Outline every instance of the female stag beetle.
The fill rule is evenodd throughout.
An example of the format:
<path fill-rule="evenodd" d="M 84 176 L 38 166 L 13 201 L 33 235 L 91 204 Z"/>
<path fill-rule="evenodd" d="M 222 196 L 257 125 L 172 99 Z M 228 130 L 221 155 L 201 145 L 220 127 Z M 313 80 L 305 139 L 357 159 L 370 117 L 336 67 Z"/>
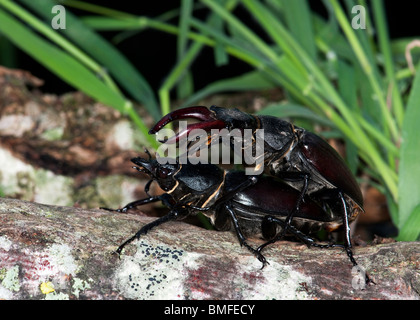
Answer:
<path fill-rule="evenodd" d="M 171 210 L 168 214 L 144 226 L 134 235 L 117 248 L 118 255 L 125 246 L 160 224 L 173 220 L 180 220 L 190 215 L 196 214 L 200 211 L 209 218 L 216 229 L 224 231 L 234 230 L 241 244 L 249 250 L 263 263 L 263 267 L 267 262 L 261 252 L 265 246 L 278 240 L 280 233 L 287 229 L 287 233 L 292 235 L 308 245 L 322 248 L 335 247 L 341 247 L 346 250 L 353 265 L 357 265 L 348 243 L 343 245 L 333 244 L 319 244 L 307 234 L 323 228 L 330 230 L 335 229 L 337 224 L 342 224 L 342 217 L 336 214 L 334 209 L 319 199 L 313 199 L 306 194 L 291 222 L 288 226 L 286 219 L 301 196 L 300 192 L 294 189 L 277 178 L 265 175 L 253 176 L 246 175 L 243 171 L 226 171 L 213 164 L 173 164 L 153 159 L 147 151 L 150 159 L 133 158 L 132 162 L 139 166 L 133 168 L 150 176 L 151 180 L 145 185 L 145 190 L 150 197 L 132 202 L 120 209 L 101 208 L 112 211 L 124 212 L 135 207 L 152 202 L 161 201 Z M 248 236 L 259 236 L 268 241 L 255 249 L 246 242 Z M 158 196 L 150 196 L 148 192 L 150 185 L 155 180 L 166 193 Z"/>
<path fill-rule="evenodd" d="M 278 237 L 280 238 L 288 228 L 293 219 L 305 204 L 304 200 L 307 195 L 320 201 L 322 205 L 334 209 L 337 215 L 342 217 L 342 222 L 328 227 L 333 230 L 343 224 L 345 231 L 346 250 L 354 265 L 355 263 L 350 250 L 351 244 L 349 223 L 363 210 L 363 198 L 359 187 L 353 175 L 337 152 L 326 142 L 318 136 L 277 117 L 271 116 L 257 116 L 243 112 L 237 109 L 230 109 L 214 106 L 208 107 L 198 106 L 176 110 L 164 116 L 148 133 L 153 134 L 158 133 L 164 126 L 170 122 L 181 119 L 193 118 L 202 121 L 187 126 L 185 130 L 168 139 L 167 143 L 175 143 L 195 129 L 203 129 L 208 133 L 209 143 L 218 137 L 210 134 L 211 129 L 252 129 L 255 137 L 257 130 L 264 130 L 264 157 L 265 173 L 278 178 L 300 193 L 296 202 L 287 215 L 285 229 Z"/>

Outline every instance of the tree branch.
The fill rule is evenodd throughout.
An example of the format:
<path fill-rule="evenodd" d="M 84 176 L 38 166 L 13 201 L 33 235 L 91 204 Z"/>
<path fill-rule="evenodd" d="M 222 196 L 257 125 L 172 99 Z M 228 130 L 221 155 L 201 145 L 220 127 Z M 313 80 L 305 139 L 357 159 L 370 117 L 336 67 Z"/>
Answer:
<path fill-rule="evenodd" d="M 149 234 L 127 246 L 120 258 L 114 252 L 121 243 L 132 235 L 143 225 L 155 219 L 131 214 L 120 214 L 99 210 L 83 210 L 78 208 L 52 206 L 10 199 L 0 199 L 0 298 L 7 299 L 125 299 L 359 299 L 420 299 L 419 265 L 420 243 L 395 242 L 355 248 L 354 252 L 359 265 L 364 267 L 376 284 L 360 290 L 346 253 L 338 249 L 307 248 L 303 244 L 282 241 L 268 247 L 264 253 L 270 264 L 261 270 L 261 263 L 245 249 L 241 248 L 234 233 L 205 230 L 182 222 L 170 222 L 152 230 Z M 261 244 L 259 240 L 250 239 L 250 243 Z"/>

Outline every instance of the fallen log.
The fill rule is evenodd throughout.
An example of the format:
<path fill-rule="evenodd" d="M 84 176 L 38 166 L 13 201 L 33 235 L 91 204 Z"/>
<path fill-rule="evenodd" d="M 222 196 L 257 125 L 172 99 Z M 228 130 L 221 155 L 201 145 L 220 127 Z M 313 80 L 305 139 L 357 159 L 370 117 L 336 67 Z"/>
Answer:
<path fill-rule="evenodd" d="M 300 243 L 281 241 L 267 247 L 264 252 L 269 264 L 261 271 L 261 263 L 245 249 L 241 248 L 234 233 L 207 230 L 181 222 L 169 222 L 153 230 L 147 235 L 127 246 L 120 257 L 114 253 L 118 246 L 142 226 L 156 218 L 127 214 L 122 214 L 104 211 L 46 205 L 12 199 L 0 198 L 0 299 L 248 299 L 420 299 L 420 242 L 392 242 L 355 248 L 354 252 L 359 265 L 365 269 L 376 284 L 364 288 L 360 273 L 352 267 L 345 252 L 339 249 L 308 248 Z M 251 240 L 256 245 L 261 244 L 260 239 Z"/>

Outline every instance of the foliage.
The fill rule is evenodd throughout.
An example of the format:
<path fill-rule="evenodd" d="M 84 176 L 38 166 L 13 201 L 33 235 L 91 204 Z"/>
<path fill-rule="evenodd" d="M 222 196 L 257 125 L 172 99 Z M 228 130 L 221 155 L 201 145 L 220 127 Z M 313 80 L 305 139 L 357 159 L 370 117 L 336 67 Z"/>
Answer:
<path fill-rule="evenodd" d="M 123 88 L 136 100 L 142 103 L 154 119 L 170 111 L 170 93 L 176 89 L 178 97 L 186 99 L 184 106 L 192 104 L 204 96 L 226 90 L 250 90 L 277 87 L 284 88 L 288 101 L 267 107 L 262 113 L 289 117 L 311 119 L 345 140 L 347 145 L 347 162 L 353 171 L 359 170 L 367 182 L 376 185 L 387 197 L 392 218 L 400 231 L 399 240 L 417 240 L 420 233 L 419 209 L 420 201 L 420 169 L 416 162 L 420 157 L 420 142 L 417 138 L 416 123 L 420 117 L 420 74 L 407 67 L 406 48 L 413 39 L 389 39 L 383 1 L 372 1 L 369 6 L 365 1 L 344 0 L 342 7 L 337 0 L 323 0 L 328 16 L 324 18 L 312 11 L 307 0 L 267 0 L 263 1 L 241 0 L 182 0 L 179 10 L 171 11 L 154 18 L 130 14 L 79 1 L 70 0 L 61 2 L 67 8 L 72 7 L 96 14 L 79 19 L 68 11 L 67 18 L 72 27 L 64 36 L 54 33 L 48 25 L 53 4 L 51 0 L 19 0 L 20 5 L 6 0 L 0 0 L 0 32 L 18 46 L 72 85 L 102 102 L 128 114 L 147 137 L 147 129 L 119 87 Z M 156 95 L 139 72 L 110 44 L 99 35 L 99 31 L 122 31 L 121 36 L 127 36 L 127 32 L 141 32 L 147 29 L 154 29 L 177 36 L 177 62 L 166 78 Z M 253 67 L 253 71 L 234 78 L 219 80 L 194 93 L 194 76 L 188 68 L 204 47 L 213 47 L 216 67 L 228 63 L 230 58 L 238 59 Z M 366 10 L 366 29 L 352 28 L 352 20 L 361 11 L 352 12 L 357 4 Z M 206 19 L 198 19 L 196 13 L 205 10 L 209 13 Z M 37 13 L 39 17 L 29 13 L 28 8 Z M 420 56 L 413 53 L 413 60 L 417 61 Z"/>

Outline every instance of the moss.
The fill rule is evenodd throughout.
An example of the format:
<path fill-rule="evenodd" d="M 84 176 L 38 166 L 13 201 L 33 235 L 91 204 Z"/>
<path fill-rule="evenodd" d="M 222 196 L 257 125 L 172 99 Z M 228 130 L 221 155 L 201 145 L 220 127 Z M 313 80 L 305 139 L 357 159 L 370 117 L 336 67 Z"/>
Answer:
<path fill-rule="evenodd" d="M 55 127 L 57 128 L 52 128 L 45 131 L 41 134 L 41 137 L 46 140 L 51 141 L 57 141 L 63 138 L 64 129 L 61 127 Z"/>
<path fill-rule="evenodd" d="M 7 271 L 7 269 L 5 268 L 1 268 L 0 271 L 0 281 L 1 281 L 5 278 Z"/>

